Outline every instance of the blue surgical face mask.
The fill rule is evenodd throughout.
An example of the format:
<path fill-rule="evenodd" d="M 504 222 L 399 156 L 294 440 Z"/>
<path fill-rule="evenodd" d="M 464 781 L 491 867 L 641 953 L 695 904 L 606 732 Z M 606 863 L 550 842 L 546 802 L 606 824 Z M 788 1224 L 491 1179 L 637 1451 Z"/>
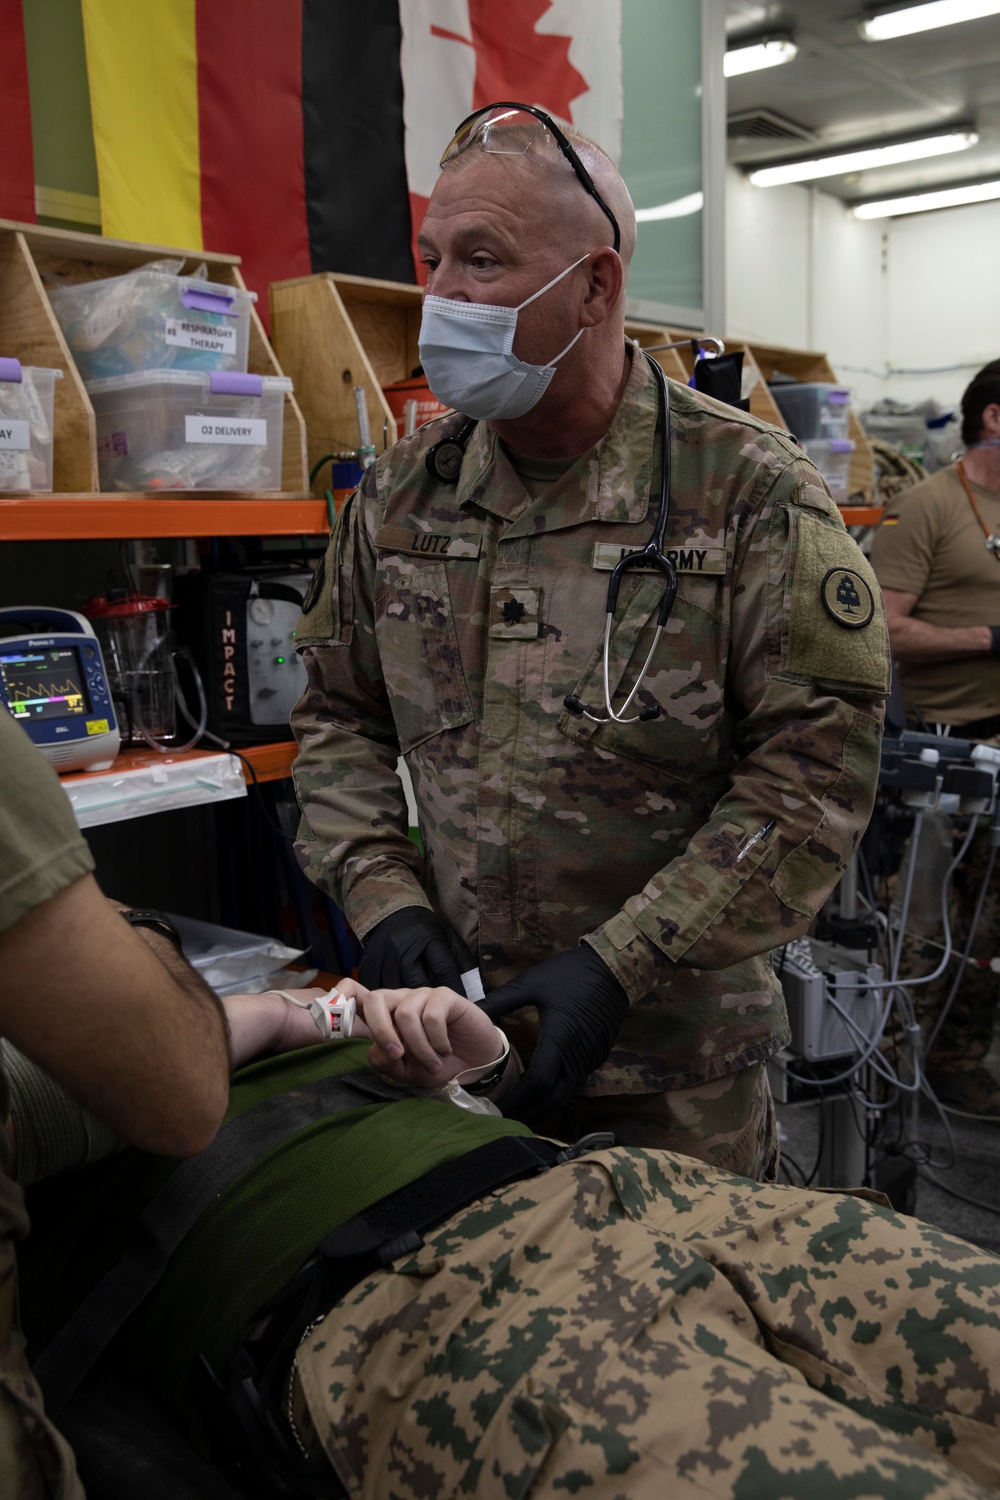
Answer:
<path fill-rule="evenodd" d="M 582 328 L 559 354 L 542 366 L 517 359 L 512 351 L 519 312 L 555 285 L 586 259 L 589 251 L 517 307 L 456 301 L 431 295 L 424 298 L 419 339 L 420 360 L 431 391 L 443 403 L 477 420 L 517 418 L 533 408 L 547 389 L 557 364 L 584 332 Z"/>

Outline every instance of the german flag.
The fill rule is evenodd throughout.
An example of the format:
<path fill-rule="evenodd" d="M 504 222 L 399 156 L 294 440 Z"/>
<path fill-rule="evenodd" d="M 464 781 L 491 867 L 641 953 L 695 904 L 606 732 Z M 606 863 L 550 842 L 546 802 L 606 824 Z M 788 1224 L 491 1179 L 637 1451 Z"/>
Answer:
<path fill-rule="evenodd" d="M 0 156 L 0 216 L 23 222 L 35 222 L 34 168 L 26 50 L 21 0 L 0 0 L 0 97 L 3 101 L 4 119 L 4 141 Z"/>
<path fill-rule="evenodd" d="M 620 0 L 420 0 L 82 0 L 104 232 L 107 236 L 242 255 L 247 283 L 260 295 L 264 315 L 269 281 L 331 270 L 403 282 L 416 280 L 410 228 L 418 229 L 449 135 L 468 113 L 494 99 L 525 99 L 581 129 L 617 156 L 621 123 Z"/>
<path fill-rule="evenodd" d="M 404 153 L 398 0 L 166 0 L 82 0 L 104 235 L 242 255 L 247 283 L 259 294 L 265 318 L 269 281 L 330 269 L 401 281 L 414 280 Z"/>

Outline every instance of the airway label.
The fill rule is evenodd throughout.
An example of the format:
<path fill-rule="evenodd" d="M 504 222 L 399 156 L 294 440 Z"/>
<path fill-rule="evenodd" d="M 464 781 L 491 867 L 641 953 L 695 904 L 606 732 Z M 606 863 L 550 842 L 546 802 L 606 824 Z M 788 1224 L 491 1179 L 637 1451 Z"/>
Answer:
<path fill-rule="evenodd" d="M 230 418 L 205 415 L 187 415 L 185 419 L 185 443 L 219 443 L 257 445 L 262 446 L 267 443 L 267 420 L 260 418 Z"/>
<path fill-rule="evenodd" d="M 11 449 L 24 451 L 30 449 L 30 429 L 28 420 L 5 420 L 0 420 L 0 449 Z"/>
<path fill-rule="evenodd" d="M 220 326 L 168 317 L 165 326 L 165 343 L 169 345 L 214 353 L 237 354 L 237 330 L 235 326 Z"/>

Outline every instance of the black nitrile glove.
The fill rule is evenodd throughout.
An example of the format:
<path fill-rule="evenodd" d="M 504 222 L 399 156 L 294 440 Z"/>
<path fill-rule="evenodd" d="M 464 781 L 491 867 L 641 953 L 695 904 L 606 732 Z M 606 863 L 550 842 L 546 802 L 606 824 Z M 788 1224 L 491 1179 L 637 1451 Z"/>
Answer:
<path fill-rule="evenodd" d="M 461 975 L 474 967 L 474 961 L 465 945 L 442 918 L 429 908 L 414 906 L 400 909 L 382 920 L 366 936 L 358 969 L 358 981 L 367 988 L 449 987 L 461 995 L 465 993 Z"/>
<path fill-rule="evenodd" d="M 539 1012 L 539 1041 L 524 1075 L 503 1102 L 502 1113 L 527 1121 L 537 1114 L 562 1107 L 577 1091 L 589 1074 L 602 1064 L 610 1053 L 629 1003 L 626 992 L 594 950 L 585 943 L 571 950 L 548 958 L 488 995 L 479 1005 L 494 1022 L 524 1006 L 535 1005 Z"/>

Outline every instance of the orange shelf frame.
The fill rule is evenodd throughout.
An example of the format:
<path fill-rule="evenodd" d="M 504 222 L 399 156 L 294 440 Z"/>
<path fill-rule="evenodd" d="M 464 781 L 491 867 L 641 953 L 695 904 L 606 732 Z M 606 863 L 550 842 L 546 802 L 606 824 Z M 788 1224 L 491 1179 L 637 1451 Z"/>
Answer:
<path fill-rule="evenodd" d="M 258 783 L 285 779 L 290 776 L 292 764 L 297 754 L 298 748 L 294 740 L 242 748 L 239 753 L 244 759 L 252 764 Z M 252 779 L 246 765 L 241 762 L 244 778 L 250 784 Z"/>
<path fill-rule="evenodd" d="M 300 496 L 252 495 L 228 498 L 192 495 L 184 498 L 135 495 L 82 494 L 0 499 L 0 541 L 208 537 L 268 535 L 327 535 L 330 528 L 326 502 L 304 494 Z"/>

